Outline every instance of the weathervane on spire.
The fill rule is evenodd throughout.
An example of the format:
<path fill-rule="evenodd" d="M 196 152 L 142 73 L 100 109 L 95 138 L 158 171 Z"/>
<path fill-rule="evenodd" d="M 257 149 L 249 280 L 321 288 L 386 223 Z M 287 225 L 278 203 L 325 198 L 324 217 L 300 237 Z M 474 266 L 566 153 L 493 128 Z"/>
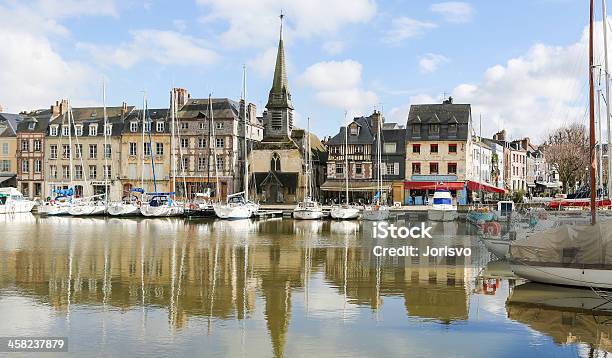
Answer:
<path fill-rule="evenodd" d="M 280 35 L 282 39 L 283 22 L 284 16 L 286 15 L 284 15 L 282 10 L 281 10 L 279 18 L 280 18 Z"/>

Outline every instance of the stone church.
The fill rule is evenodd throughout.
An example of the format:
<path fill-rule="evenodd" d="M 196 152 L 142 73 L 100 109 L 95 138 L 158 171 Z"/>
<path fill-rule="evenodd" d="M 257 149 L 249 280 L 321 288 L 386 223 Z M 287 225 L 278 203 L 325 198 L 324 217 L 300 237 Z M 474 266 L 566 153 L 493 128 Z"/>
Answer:
<path fill-rule="evenodd" d="M 305 166 L 306 162 L 306 151 L 308 147 L 307 136 L 307 131 L 294 127 L 293 109 L 294 109 L 288 84 L 282 33 L 282 15 L 281 17 L 281 29 L 273 81 L 262 120 L 264 128 L 263 140 L 255 145 L 249 156 L 250 167 L 259 202 L 263 204 L 293 204 L 303 199 L 306 188 Z M 312 169 L 312 187 L 311 192 L 314 199 L 318 199 L 320 195 L 318 190 L 324 179 L 326 155 L 324 147 L 316 136 L 311 133 L 310 138 Z"/>

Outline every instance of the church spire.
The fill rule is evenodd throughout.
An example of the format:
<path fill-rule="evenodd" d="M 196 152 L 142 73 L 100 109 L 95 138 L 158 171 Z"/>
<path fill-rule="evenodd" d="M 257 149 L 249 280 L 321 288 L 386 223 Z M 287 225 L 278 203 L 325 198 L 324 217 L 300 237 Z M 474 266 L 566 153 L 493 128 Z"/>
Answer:
<path fill-rule="evenodd" d="M 291 95 L 289 91 L 286 67 L 284 50 L 283 35 L 283 23 L 284 15 L 281 11 L 280 17 L 280 25 L 279 42 L 272 87 L 269 93 L 269 98 L 266 107 L 267 109 L 276 108 L 287 108 L 294 109 L 291 100 Z"/>

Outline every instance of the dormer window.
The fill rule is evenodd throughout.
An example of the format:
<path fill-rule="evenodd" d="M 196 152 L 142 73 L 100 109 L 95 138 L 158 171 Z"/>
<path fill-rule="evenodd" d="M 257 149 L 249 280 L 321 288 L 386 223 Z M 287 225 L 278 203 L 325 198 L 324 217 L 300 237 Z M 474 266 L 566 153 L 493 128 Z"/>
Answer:
<path fill-rule="evenodd" d="M 50 136 L 57 136 L 58 134 L 58 126 L 56 125 L 54 125 L 50 127 Z"/>
<path fill-rule="evenodd" d="M 163 132 L 165 127 L 165 123 L 160 121 L 156 122 L 156 128 L 157 132 Z"/>
<path fill-rule="evenodd" d="M 62 136 L 69 136 L 70 134 L 70 129 L 69 125 L 63 125 L 62 128 Z"/>
<path fill-rule="evenodd" d="M 97 124 L 91 124 L 89 127 L 89 136 L 96 136 L 97 134 Z"/>
<path fill-rule="evenodd" d="M 132 132 L 133 133 L 138 131 L 138 123 L 135 121 L 131 121 L 130 124 L 130 132 Z"/>
<path fill-rule="evenodd" d="M 82 136 L 83 132 L 83 126 L 81 125 L 76 125 L 75 128 L 75 136 Z"/>
<path fill-rule="evenodd" d="M 112 124 L 106 124 L 105 127 L 105 135 L 107 136 L 111 136 L 112 134 Z"/>
<path fill-rule="evenodd" d="M 28 129 L 30 130 L 34 130 L 36 122 L 35 124 L 35 122 L 31 122 L 30 124 L 29 122 Z"/>
<path fill-rule="evenodd" d="M 224 123 L 222 122 L 215 122 L 216 128 L 217 129 L 223 129 L 224 127 Z"/>
<path fill-rule="evenodd" d="M 144 124 L 144 131 L 146 132 L 150 132 L 151 130 L 151 123 L 150 121 L 146 121 Z"/>
<path fill-rule="evenodd" d="M 448 129 L 449 133 L 453 133 L 453 134 L 457 133 L 457 124 L 455 123 L 451 123 L 450 125 L 449 123 Z"/>
<path fill-rule="evenodd" d="M 419 124 L 413 124 L 412 127 L 412 132 L 413 136 L 418 137 L 420 137 L 421 133 L 421 125 Z"/>
<path fill-rule="evenodd" d="M 350 127 L 350 135 L 355 136 L 359 135 L 359 126 L 355 125 L 354 125 Z"/>
<path fill-rule="evenodd" d="M 439 132 L 439 124 L 430 124 L 430 129 L 429 127 L 430 134 L 438 134 Z"/>

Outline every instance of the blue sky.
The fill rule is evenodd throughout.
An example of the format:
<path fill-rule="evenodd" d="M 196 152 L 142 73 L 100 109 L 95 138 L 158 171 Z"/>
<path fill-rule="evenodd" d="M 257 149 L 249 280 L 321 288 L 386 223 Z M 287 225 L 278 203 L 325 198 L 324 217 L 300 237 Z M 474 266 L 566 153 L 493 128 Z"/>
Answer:
<path fill-rule="evenodd" d="M 474 1 L 456 2 L 432 1 L 316 0 L 193 0 L 187 1 L 39 0 L 23 4 L 17 1 L 0 1 L 0 41 L 5 46 L 0 61 L 0 104 L 9 112 L 44 107 L 61 98 L 71 98 L 74 106 L 101 103 L 101 81 L 106 78 L 108 105 L 119 105 L 123 100 L 139 106 L 143 88 L 147 90 L 152 106 L 166 106 L 171 85 L 187 88 L 194 97 L 214 96 L 240 98 L 242 65 L 247 63 L 248 79 L 247 99 L 263 110 L 271 82 L 278 37 L 279 11 L 285 11 L 285 42 L 290 84 L 299 125 L 304 126 L 306 117 L 311 116 L 311 128 L 319 135 L 333 135 L 343 121 L 345 109 L 351 115 L 369 114 L 375 107 L 383 109 L 388 121 L 404 123 L 410 103 L 438 102 L 444 93 L 452 94 L 457 102 L 472 103 L 475 119 L 482 113 L 485 136 L 505 126 L 515 138 L 526 134 L 540 140 L 550 128 L 562 123 L 584 119 L 584 84 L 586 80 L 586 50 L 583 32 L 588 21 L 588 3 L 576 0 Z"/>

